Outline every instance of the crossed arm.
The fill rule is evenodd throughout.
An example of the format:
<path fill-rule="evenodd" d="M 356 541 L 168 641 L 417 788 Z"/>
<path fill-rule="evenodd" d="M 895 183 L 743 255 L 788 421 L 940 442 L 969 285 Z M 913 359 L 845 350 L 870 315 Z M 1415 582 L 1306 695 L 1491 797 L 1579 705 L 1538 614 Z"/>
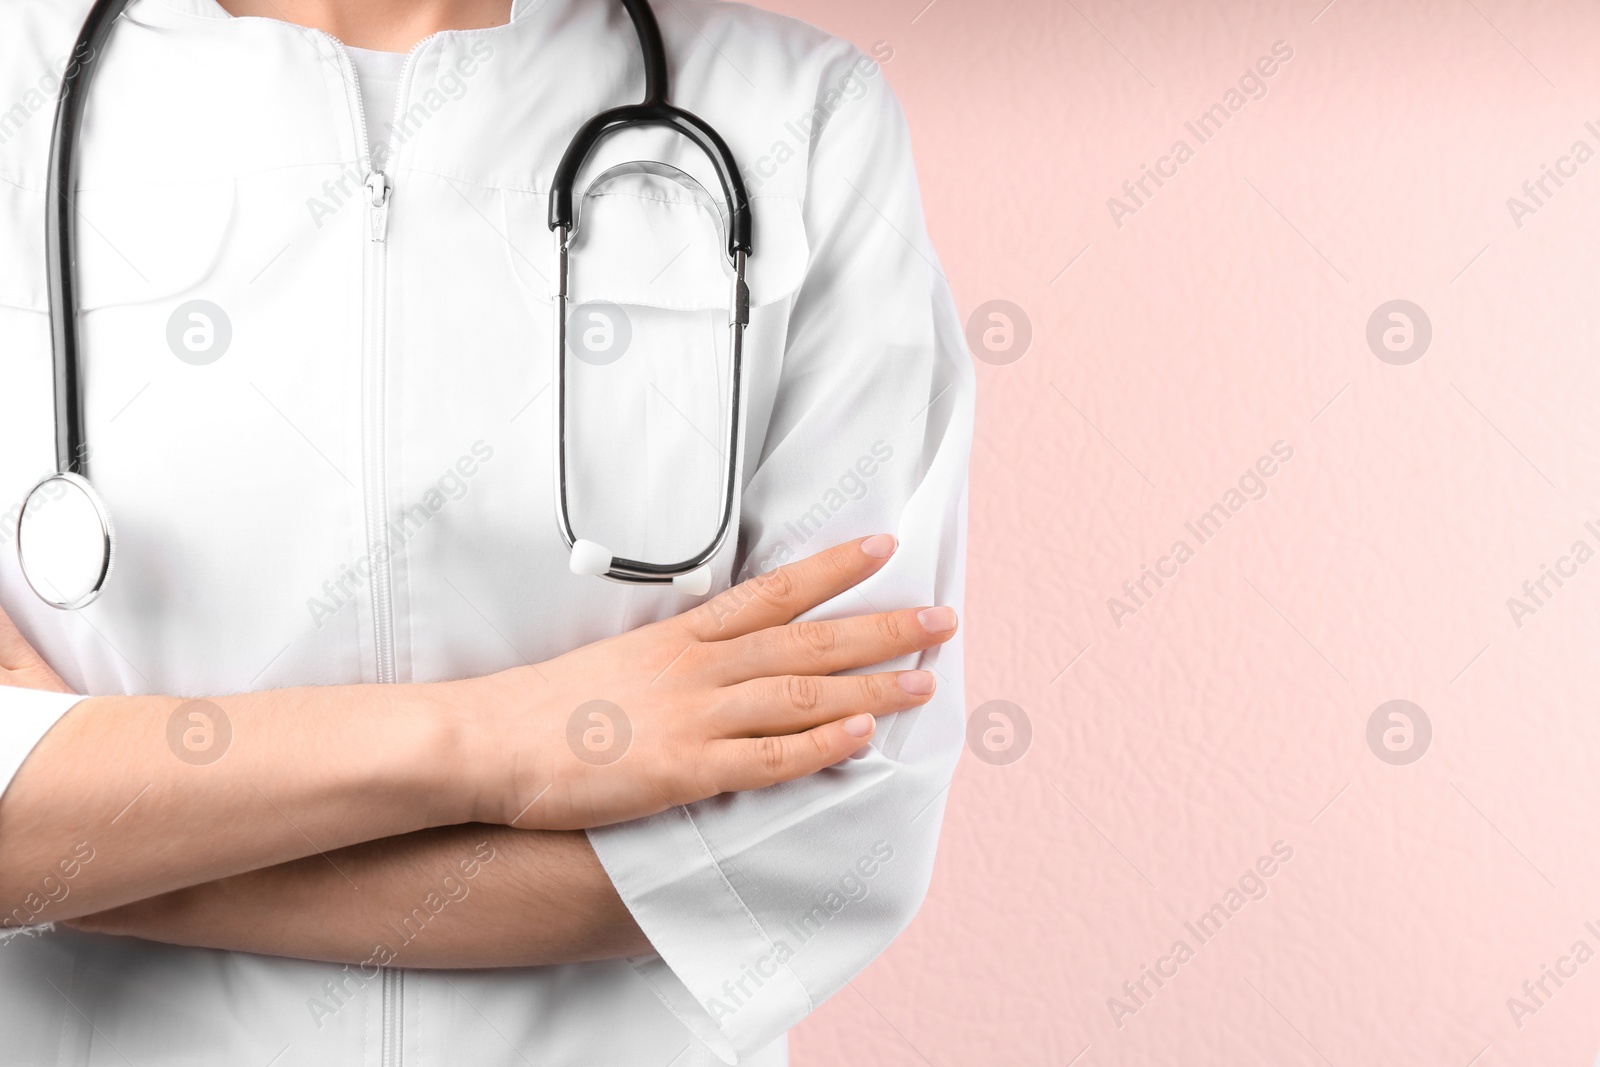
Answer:
<path fill-rule="evenodd" d="M 543 965 L 645 954 L 651 951 L 581 831 L 716 795 L 796 779 L 847 757 L 873 736 L 873 716 L 917 706 L 931 697 L 934 678 L 924 670 L 828 677 L 942 643 L 955 634 L 955 614 L 946 608 L 885 612 L 826 622 L 792 620 L 876 573 L 894 549 L 891 538 L 867 538 L 836 547 L 748 582 L 687 613 L 580 649 L 534 667 L 437 687 L 347 687 L 218 698 L 235 731 L 227 758 L 200 770 L 172 757 L 164 738 L 177 701 L 158 697 L 92 698 L 75 705 L 29 756 L 0 800 L 0 901 L 12 901 L 28 888 L 20 872 L 44 869 L 77 846 L 85 810 L 119 811 L 70 889 L 40 920 L 156 941 L 350 963 L 450 968 Z M 569 750 L 564 731 L 571 709 L 593 699 L 617 700 L 629 710 L 633 741 L 622 758 L 599 767 Z M 65 691 L 62 682 L 0 612 L 0 684 Z M 256 783 L 270 780 L 273 800 Z"/>
<path fill-rule="evenodd" d="M 534 830 L 476 823 L 421 830 L 366 842 L 172 890 L 126 904 L 65 919 L 62 924 L 76 929 L 166 943 L 344 963 L 457 968 L 542 965 L 646 954 L 651 947 L 618 896 L 582 832 Z M 0 684 L 68 692 L 64 683 L 0 612 Z M 79 872 L 119 850 L 101 839 L 99 851 L 88 838 L 69 853 L 77 860 L 42 902 L 41 922 L 56 917 L 71 900 Z"/>
<path fill-rule="evenodd" d="M 175 891 L 67 923 L 75 928 L 168 943 L 353 964 L 395 965 L 413 968 L 484 968 L 557 964 L 649 954 L 652 949 L 614 889 L 583 833 L 538 831 L 474 824 L 423 831 L 363 844 Z"/>

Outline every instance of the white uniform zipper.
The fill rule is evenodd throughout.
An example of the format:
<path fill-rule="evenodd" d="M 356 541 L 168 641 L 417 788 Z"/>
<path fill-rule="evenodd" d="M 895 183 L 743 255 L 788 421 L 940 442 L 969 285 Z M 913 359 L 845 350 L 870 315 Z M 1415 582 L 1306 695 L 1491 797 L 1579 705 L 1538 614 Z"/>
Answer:
<path fill-rule="evenodd" d="M 366 178 L 368 234 L 364 259 L 363 386 L 363 460 L 367 546 L 370 563 L 377 680 L 381 685 L 397 682 L 394 644 L 391 563 L 387 544 L 386 435 L 386 314 L 387 232 L 392 183 L 381 170 L 371 170 Z"/>
<path fill-rule="evenodd" d="M 363 165 L 367 223 L 364 261 L 363 388 L 363 481 L 367 544 L 372 570 L 371 579 L 377 681 L 381 684 L 397 683 L 391 570 L 387 540 L 388 496 L 386 482 L 386 338 L 387 238 L 393 181 L 373 157 L 364 104 L 354 66 L 341 43 L 328 35 L 348 76 L 348 91 L 354 102 Z M 403 1067 L 404 971 L 397 968 L 381 968 L 382 1015 L 381 1067 Z M 437 33 L 419 42 L 406 57 L 399 79 L 392 130 L 401 128 L 408 81 L 416 55 Z"/>

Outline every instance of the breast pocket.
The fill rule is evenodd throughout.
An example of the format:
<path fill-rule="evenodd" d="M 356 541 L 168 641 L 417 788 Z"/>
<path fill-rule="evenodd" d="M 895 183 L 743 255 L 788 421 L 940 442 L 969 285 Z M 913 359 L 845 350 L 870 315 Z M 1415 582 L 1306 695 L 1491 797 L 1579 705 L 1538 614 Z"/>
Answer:
<path fill-rule="evenodd" d="M 84 398 L 91 462 L 117 412 L 152 378 L 157 353 L 167 353 L 169 306 L 202 283 L 217 263 L 233 205 L 232 183 L 149 189 L 81 190 L 74 195 L 81 351 L 84 370 Z M 51 350 L 48 313 L 49 276 L 45 260 L 46 193 L 0 180 L 0 322 L 6 343 L 0 354 L 7 385 L 0 392 L 0 486 L 7 502 L 19 499 L 36 479 L 54 466 Z"/>
<path fill-rule="evenodd" d="M 713 201 L 681 194 L 672 182 L 654 181 L 625 188 L 614 182 L 581 199 L 569 260 L 565 357 L 568 504 L 575 535 L 603 544 L 615 554 L 656 563 L 676 562 L 696 556 L 716 535 L 732 455 L 734 271 L 728 259 L 723 222 Z M 754 251 L 745 268 L 751 322 L 744 332 L 741 383 L 745 405 L 738 424 L 742 469 L 734 474 L 734 514 L 727 546 L 736 544 L 738 487 L 752 465 L 749 403 L 767 393 L 781 363 L 786 306 L 804 278 L 809 254 L 798 201 L 759 197 L 752 203 Z M 522 266 L 530 291 L 553 306 L 551 284 Z M 731 551 L 717 557 L 724 569 L 731 561 Z"/>
<path fill-rule="evenodd" d="M 78 190 L 73 197 L 79 328 L 89 392 L 86 400 L 91 429 L 98 400 L 116 401 L 119 388 L 150 368 L 135 365 L 156 354 L 170 356 L 167 326 L 171 310 L 216 271 L 234 206 L 235 189 L 232 181 L 178 186 Z M 45 192 L 0 182 L 0 307 L 37 314 L 40 327 L 47 327 L 49 275 L 45 260 L 45 223 L 49 202 Z M 16 356 L 29 363 L 49 361 L 47 331 Z M 202 332 L 179 338 L 191 363 L 208 357 Z"/>

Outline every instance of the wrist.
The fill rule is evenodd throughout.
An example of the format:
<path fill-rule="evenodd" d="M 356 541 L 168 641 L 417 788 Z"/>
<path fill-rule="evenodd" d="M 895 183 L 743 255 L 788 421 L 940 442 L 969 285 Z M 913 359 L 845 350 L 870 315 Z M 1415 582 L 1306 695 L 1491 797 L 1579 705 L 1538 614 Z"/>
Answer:
<path fill-rule="evenodd" d="M 441 684 L 435 698 L 448 740 L 441 742 L 450 757 L 439 764 L 449 781 L 443 784 L 461 810 L 456 823 L 506 824 L 518 814 L 514 783 L 529 751 L 528 737 L 536 725 L 530 707 L 529 668 L 521 667 L 482 676 Z"/>
<path fill-rule="evenodd" d="M 472 713 L 476 697 L 466 680 L 380 687 L 398 697 L 399 707 L 391 709 L 394 716 L 407 725 L 398 752 L 400 785 L 419 809 L 415 814 L 423 826 L 444 826 L 473 821 L 479 808 L 477 775 L 481 766 L 475 753 Z"/>

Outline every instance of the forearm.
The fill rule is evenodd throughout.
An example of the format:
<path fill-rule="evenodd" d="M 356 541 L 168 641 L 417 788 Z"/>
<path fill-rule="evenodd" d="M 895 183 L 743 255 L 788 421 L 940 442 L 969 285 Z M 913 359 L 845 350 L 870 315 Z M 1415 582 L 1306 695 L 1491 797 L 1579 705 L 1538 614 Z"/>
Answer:
<path fill-rule="evenodd" d="M 73 923 L 82 929 L 168 943 L 344 963 L 362 967 L 473 968 L 548 965 L 643 954 L 652 952 L 581 832 L 530 831 L 475 824 L 433 829 L 363 844 L 167 894 Z"/>
<path fill-rule="evenodd" d="M 833 766 L 869 743 L 878 716 L 922 705 L 935 689 L 933 675 L 919 671 L 837 675 L 948 641 L 956 628 L 953 613 L 911 609 L 790 626 L 796 616 L 846 592 L 880 569 L 895 550 L 894 538 L 880 535 L 845 543 L 731 589 L 683 614 L 590 644 L 540 663 L 454 683 L 295 689 L 193 702 L 160 697 L 91 698 L 74 705 L 34 747 L 0 800 L 0 926 L 72 919 L 189 887 L 427 828 L 480 822 L 560 832 L 626 822 L 722 793 L 761 789 Z M 18 662 L 25 645 L 14 631 L 10 659 L 0 625 L 0 678 L 49 682 L 54 675 Z M 589 892 L 599 871 L 589 869 L 571 892 Z M 302 868 L 334 867 L 324 856 Z"/>
<path fill-rule="evenodd" d="M 474 818 L 466 788 L 449 781 L 458 737 L 441 704 L 469 697 L 451 686 L 350 686 L 283 690 L 191 702 L 161 697 L 89 698 L 74 706 L 36 746 L 0 798 L 0 925 L 67 919 L 189 886 L 370 840 Z M 62 862 L 89 854 L 93 861 L 74 864 L 68 881 Z M 46 886 L 64 886 L 59 896 Z"/>

